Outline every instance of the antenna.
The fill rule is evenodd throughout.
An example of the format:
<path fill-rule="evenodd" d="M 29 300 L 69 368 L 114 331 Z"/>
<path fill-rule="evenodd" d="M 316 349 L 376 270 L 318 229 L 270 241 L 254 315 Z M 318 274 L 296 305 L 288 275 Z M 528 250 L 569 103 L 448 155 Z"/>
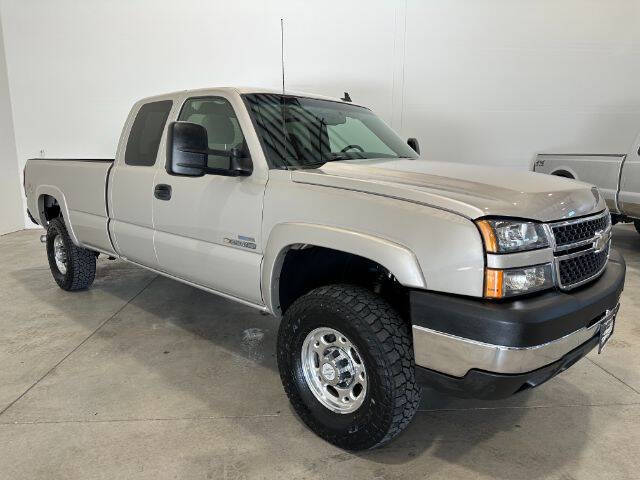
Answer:
<path fill-rule="evenodd" d="M 282 79 L 282 93 L 284 96 L 285 92 L 285 76 L 284 55 L 284 22 L 282 17 L 281 19 L 281 57 Z"/>

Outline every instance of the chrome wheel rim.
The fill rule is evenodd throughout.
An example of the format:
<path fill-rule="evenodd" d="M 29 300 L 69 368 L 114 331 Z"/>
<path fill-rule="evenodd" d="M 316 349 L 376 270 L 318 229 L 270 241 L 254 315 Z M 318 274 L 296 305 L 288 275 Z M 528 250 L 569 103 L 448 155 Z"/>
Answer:
<path fill-rule="evenodd" d="M 53 241 L 54 257 L 56 265 L 61 274 L 66 274 L 67 270 L 67 255 L 66 251 L 62 237 L 59 234 L 55 236 Z"/>
<path fill-rule="evenodd" d="M 353 343 L 342 333 L 334 329 L 326 327 L 321 327 L 310 332 L 305 339 L 302 346 L 301 357 L 302 368 L 306 382 L 314 396 L 323 406 L 336 413 L 347 414 L 355 412 L 362 404 L 366 396 L 367 390 L 367 372 L 361 356 Z"/>

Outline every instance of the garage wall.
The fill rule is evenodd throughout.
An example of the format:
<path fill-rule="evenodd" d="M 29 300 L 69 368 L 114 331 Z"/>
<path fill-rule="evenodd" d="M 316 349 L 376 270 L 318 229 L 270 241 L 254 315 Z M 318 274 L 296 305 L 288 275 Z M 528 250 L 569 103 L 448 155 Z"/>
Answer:
<path fill-rule="evenodd" d="M 431 1 L 409 0 L 407 10 L 403 126 L 402 130 L 419 135 L 427 156 L 448 160 L 526 167 L 536 152 L 626 152 L 640 129 L 640 30 L 637 23 L 640 18 L 640 2 L 636 0 L 476 0 L 472 2 L 463 0 Z"/>
<path fill-rule="evenodd" d="M 16 152 L 7 71 L 1 24 L 0 21 L 0 235 L 24 228 L 24 221 L 22 217 L 22 211 L 23 205 L 19 185 L 18 162 Z"/>
<path fill-rule="evenodd" d="M 370 106 L 404 135 L 419 137 L 425 157 L 526 169 L 536 152 L 625 152 L 640 128 L 640 92 L 635 83 L 640 74 L 639 0 L 475 0 L 368 0 L 309 2 L 287 0 L 231 2 L 227 0 L 137 0 L 133 1 L 65 0 L 0 0 L 13 108 L 17 151 L 20 164 L 44 150 L 45 156 L 113 157 L 122 123 L 131 104 L 138 98 L 167 91 L 213 85 L 251 85 L 280 87 L 280 18 L 285 17 L 285 48 L 287 87 L 336 96 L 347 90 L 355 100 Z"/>

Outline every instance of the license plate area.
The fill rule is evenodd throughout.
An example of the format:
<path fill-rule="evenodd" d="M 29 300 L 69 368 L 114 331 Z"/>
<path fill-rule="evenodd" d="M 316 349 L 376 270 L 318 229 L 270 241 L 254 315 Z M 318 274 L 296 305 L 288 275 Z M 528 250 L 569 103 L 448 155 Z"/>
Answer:
<path fill-rule="evenodd" d="M 616 316 L 619 309 L 619 304 L 613 310 L 607 310 L 603 319 L 600 324 L 599 331 L 599 341 L 598 354 L 600 354 L 603 349 L 605 345 L 612 335 L 614 330 Z"/>

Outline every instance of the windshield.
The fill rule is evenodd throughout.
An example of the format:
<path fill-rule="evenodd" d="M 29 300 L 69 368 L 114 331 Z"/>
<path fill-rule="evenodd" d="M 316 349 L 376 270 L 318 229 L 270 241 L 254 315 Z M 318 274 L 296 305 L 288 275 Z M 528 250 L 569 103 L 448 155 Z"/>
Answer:
<path fill-rule="evenodd" d="M 366 108 L 333 101 L 276 94 L 249 94 L 244 96 L 271 168 L 312 167 L 331 161 L 374 158 L 417 158 L 417 154 L 381 120 Z"/>

